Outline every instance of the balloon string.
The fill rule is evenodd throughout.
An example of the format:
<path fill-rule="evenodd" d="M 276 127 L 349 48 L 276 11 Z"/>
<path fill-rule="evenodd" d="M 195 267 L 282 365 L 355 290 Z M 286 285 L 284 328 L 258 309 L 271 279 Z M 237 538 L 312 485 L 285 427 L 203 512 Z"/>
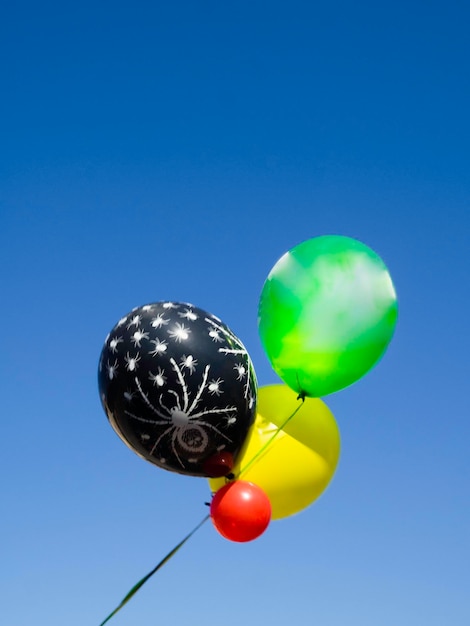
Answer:
<path fill-rule="evenodd" d="M 176 554 L 179 550 L 195 533 L 210 517 L 209 513 L 198 523 L 196 527 L 169 552 L 150 572 L 134 585 L 121 602 L 99 626 L 103 626 L 126 604 L 147 581 Z"/>
<path fill-rule="evenodd" d="M 303 405 L 305 400 L 305 393 L 301 392 L 297 399 L 301 399 L 301 403 L 294 411 L 276 430 L 273 434 L 268 440 L 257 452 L 240 471 L 238 477 L 242 476 L 264 453 L 273 442 L 274 440 L 285 427 L 289 422 L 297 413 Z"/>

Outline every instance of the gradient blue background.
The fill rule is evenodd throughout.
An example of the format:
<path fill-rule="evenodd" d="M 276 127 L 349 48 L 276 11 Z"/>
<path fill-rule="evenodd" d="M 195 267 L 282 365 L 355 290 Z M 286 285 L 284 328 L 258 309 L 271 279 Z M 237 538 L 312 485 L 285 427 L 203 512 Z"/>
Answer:
<path fill-rule="evenodd" d="M 389 267 L 399 295 L 400 315 L 396 335 L 385 357 L 371 373 L 350 388 L 326 398 L 340 425 L 343 449 L 339 469 L 329 489 L 311 508 L 292 518 L 274 523 L 258 541 L 243 546 L 225 541 L 208 524 L 110 623 L 118 626 L 175 624 L 368 626 L 469 625 L 469 366 L 470 102 L 468 4 L 456 1 L 332 2 L 105 1 L 72 3 L 19 1 L 4 7 L 0 21 L 1 93 L 0 105 L 1 437 L 1 624 L 7 626 L 97 626 L 137 581 L 204 516 L 209 493 L 206 481 L 167 473 L 139 459 L 115 436 L 100 406 L 95 376 L 103 339 L 117 320 L 135 306 L 166 299 L 189 301 L 221 317 L 245 343 L 253 359 L 260 385 L 278 382 L 261 348 L 256 325 L 258 297 L 268 272 L 283 253 L 306 238 L 333 233 L 357 237 L 380 254 Z"/>

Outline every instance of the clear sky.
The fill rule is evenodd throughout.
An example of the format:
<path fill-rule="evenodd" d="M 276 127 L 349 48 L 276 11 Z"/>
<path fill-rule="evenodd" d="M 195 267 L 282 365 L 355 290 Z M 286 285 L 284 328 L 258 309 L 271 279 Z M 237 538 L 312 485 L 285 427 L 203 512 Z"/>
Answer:
<path fill-rule="evenodd" d="M 342 457 L 332 485 L 313 506 L 296 516 L 273 523 L 259 540 L 243 545 L 227 542 L 206 524 L 110 623 L 118 626 L 221 623 L 225 626 L 307 624 L 327 626 L 463 626 L 469 624 L 469 369 L 470 101 L 468 5 L 463 1 L 329 2 L 104 1 L 75 3 L 18 1 L 5 6 L 0 21 L 0 195 L 2 500 L 0 624 L 7 626 L 97 626 L 130 588 L 205 515 L 209 489 L 205 480 L 162 471 L 134 455 L 113 432 L 101 407 L 97 387 L 97 365 L 104 338 L 115 323 L 133 307 L 160 300 L 190 301 L 218 316 L 242 339 L 252 356 L 260 386 L 277 382 L 256 333 L 258 299 L 267 273 L 282 254 L 305 239 L 324 234 L 343 234 L 360 239 L 385 259 L 395 283 L 401 308 L 396 334 L 382 362 L 357 384 L 324 399 L 335 414 L 342 436 Z"/>

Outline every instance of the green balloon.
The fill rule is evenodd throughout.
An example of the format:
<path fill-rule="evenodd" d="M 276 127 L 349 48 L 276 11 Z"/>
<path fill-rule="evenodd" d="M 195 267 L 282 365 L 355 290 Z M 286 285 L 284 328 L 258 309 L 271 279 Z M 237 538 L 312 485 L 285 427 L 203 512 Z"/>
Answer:
<path fill-rule="evenodd" d="M 313 397 L 323 396 L 347 387 L 359 379 L 373 367 L 383 355 L 393 335 L 397 317 L 397 303 L 395 289 L 385 264 L 375 252 L 357 240 L 342 236 L 322 236 L 305 241 L 291 249 L 274 266 L 264 284 L 259 303 L 258 322 L 261 341 L 273 368 L 284 382 L 300 394 Z"/>

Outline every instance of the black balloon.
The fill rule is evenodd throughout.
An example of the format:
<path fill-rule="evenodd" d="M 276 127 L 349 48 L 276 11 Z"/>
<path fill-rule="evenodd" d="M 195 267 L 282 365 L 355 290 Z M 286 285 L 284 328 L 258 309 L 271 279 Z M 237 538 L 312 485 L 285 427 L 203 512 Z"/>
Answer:
<path fill-rule="evenodd" d="M 250 358 L 244 346 L 231 330 L 216 317 L 190 304 L 170 302 L 158 302 L 137 308 L 118 322 L 106 339 L 100 358 L 98 378 L 101 401 L 112 426 L 124 442 L 141 457 L 167 470 L 197 476 L 222 476 L 228 474 L 255 418 L 257 385 Z"/>

